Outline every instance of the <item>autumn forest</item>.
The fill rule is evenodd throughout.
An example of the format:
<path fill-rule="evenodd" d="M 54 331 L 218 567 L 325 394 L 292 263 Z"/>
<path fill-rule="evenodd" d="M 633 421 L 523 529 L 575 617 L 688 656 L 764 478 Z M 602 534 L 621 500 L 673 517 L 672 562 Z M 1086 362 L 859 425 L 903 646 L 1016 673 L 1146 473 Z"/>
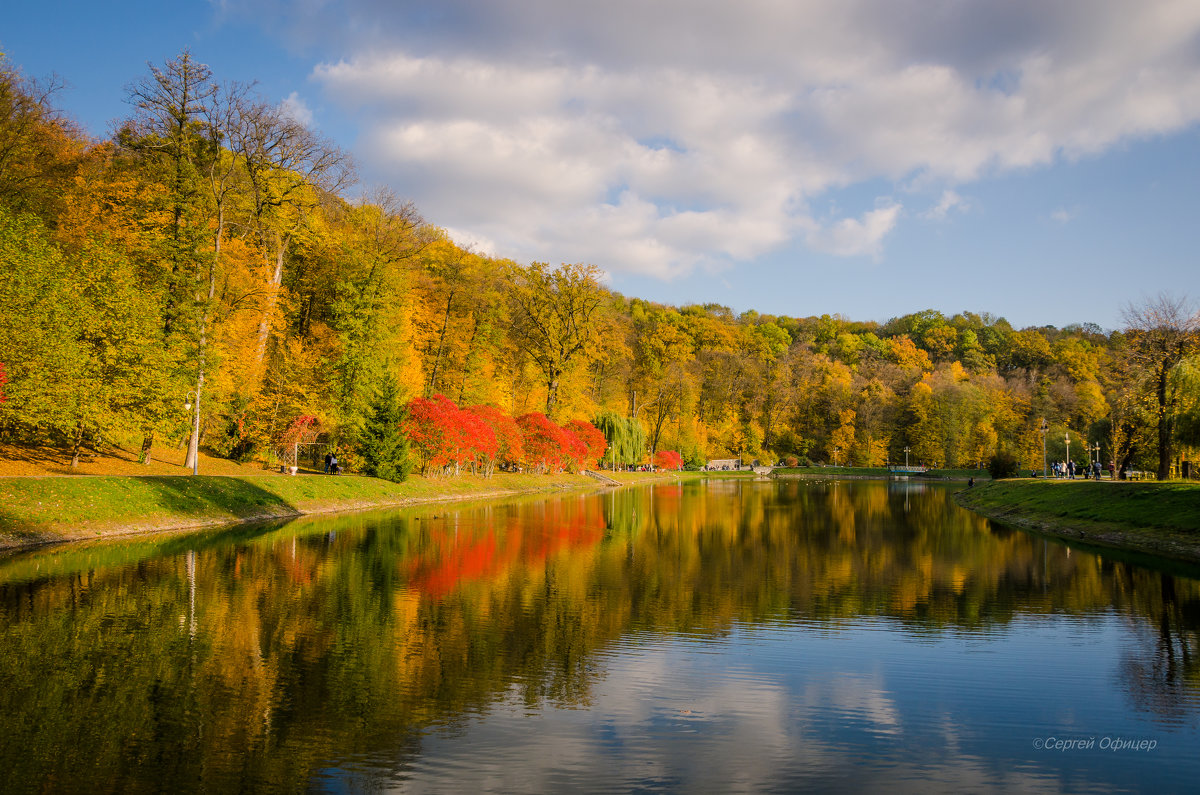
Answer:
<path fill-rule="evenodd" d="M 103 141 L 88 137 L 55 107 L 56 86 L 0 61 L 0 442 L 52 445 L 70 454 L 115 445 L 147 452 L 157 443 L 273 466 L 276 446 L 299 427 L 320 429 L 350 471 L 376 471 L 398 456 L 429 472 L 631 464 L 699 465 L 722 458 L 870 466 L 908 460 L 939 468 L 978 468 L 1000 453 L 1039 473 L 1044 457 L 1087 459 L 1170 477 L 1200 444 L 1200 320 L 1184 296 L 1161 295 L 1129 304 L 1120 330 L 1085 325 L 1018 329 L 990 313 L 924 311 L 875 322 L 843 318 L 772 316 L 710 304 L 672 307 L 617 294 L 604 285 L 602 264 L 526 265 L 459 246 L 418 208 L 386 191 L 362 191 L 372 175 L 357 174 L 350 156 L 244 84 L 224 81 L 186 52 L 132 79 L 125 89 L 129 113 Z M 470 436 L 466 457 L 446 454 L 445 428 Z"/>

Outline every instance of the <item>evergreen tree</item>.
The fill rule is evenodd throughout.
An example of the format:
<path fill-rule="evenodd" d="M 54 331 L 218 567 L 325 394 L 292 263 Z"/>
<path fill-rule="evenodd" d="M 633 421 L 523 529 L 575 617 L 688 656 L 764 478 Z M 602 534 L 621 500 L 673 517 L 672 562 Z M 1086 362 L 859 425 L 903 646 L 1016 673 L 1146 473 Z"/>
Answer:
<path fill-rule="evenodd" d="M 380 388 L 371 404 L 368 416 L 365 422 L 359 450 L 363 460 L 363 470 L 365 474 L 394 482 L 404 481 L 414 466 L 409 453 L 409 443 L 400 427 L 406 416 L 406 412 L 399 400 L 395 379 L 389 374 L 384 374 Z"/>

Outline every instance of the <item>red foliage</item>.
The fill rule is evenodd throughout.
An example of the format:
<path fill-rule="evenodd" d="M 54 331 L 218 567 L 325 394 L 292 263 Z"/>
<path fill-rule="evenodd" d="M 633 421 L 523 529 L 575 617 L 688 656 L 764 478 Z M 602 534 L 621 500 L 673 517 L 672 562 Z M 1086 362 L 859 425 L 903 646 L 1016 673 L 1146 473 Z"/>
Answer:
<path fill-rule="evenodd" d="M 581 511 L 554 502 L 537 521 L 530 522 L 528 517 L 510 517 L 503 527 L 494 527 L 455 517 L 452 528 L 445 520 L 422 522 L 423 531 L 428 533 L 428 542 L 405 564 L 409 587 L 434 598 L 443 598 L 469 582 L 493 581 L 515 566 L 539 569 L 546 559 L 564 550 L 594 546 L 604 538 L 606 524 L 604 514 L 592 503 Z"/>
<path fill-rule="evenodd" d="M 588 451 L 586 443 L 582 440 L 567 426 L 560 426 L 563 443 L 562 457 L 564 466 L 568 471 L 577 472 L 588 467 L 586 462 Z"/>
<path fill-rule="evenodd" d="M 456 421 L 457 407 L 441 394 L 432 399 L 416 397 L 408 403 L 408 417 L 404 425 L 405 432 L 421 457 L 424 470 L 444 470 L 457 462 L 459 451 L 462 446 L 458 425 Z"/>
<path fill-rule="evenodd" d="M 572 420 L 564 427 L 585 445 L 586 452 L 580 464 L 580 468 L 596 468 L 607 449 L 607 441 L 603 433 L 592 424 L 582 420 Z"/>
<path fill-rule="evenodd" d="M 473 406 L 465 410 L 481 418 L 489 425 L 496 439 L 497 447 L 495 458 L 501 465 L 510 467 L 518 465 L 524 457 L 524 448 L 521 430 L 513 418 L 503 413 L 499 408 L 489 405 Z"/>
<path fill-rule="evenodd" d="M 517 424 L 522 433 L 525 453 L 525 463 L 531 469 L 541 472 L 560 472 L 569 464 L 570 454 L 570 443 L 563 429 L 556 425 L 543 414 L 536 412 L 532 412 L 517 418 Z"/>
<path fill-rule="evenodd" d="M 318 417 L 311 415 L 302 415 L 295 419 L 281 437 L 281 442 L 285 444 L 292 444 L 300 441 L 312 429 L 314 425 L 319 425 Z"/>
<path fill-rule="evenodd" d="M 670 470 L 678 470 L 682 468 L 682 459 L 681 454 L 677 451 L 659 451 L 654 454 L 653 463 L 655 468 Z"/>
<path fill-rule="evenodd" d="M 577 419 L 560 428 L 541 413 L 529 413 L 515 420 L 493 406 L 479 406 L 461 409 L 442 394 L 431 399 L 415 398 L 409 402 L 404 431 L 423 462 L 423 472 L 448 474 L 469 466 L 473 471 L 490 474 L 497 463 L 509 466 L 519 465 L 533 471 L 552 472 L 594 467 L 607 448 L 603 433 L 588 423 Z"/>
<path fill-rule="evenodd" d="M 498 445 L 497 436 L 486 418 L 472 411 L 460 409 L 448 398 L 440 394 L 431 399 L 415 398 L 408 403 L 408 418 L 404 427 L 405 432 L 420 455 L 426 471 L 448 473 L 468 466 L 474 471 L 490 471 L 497 457 Z"/>
<path fill-rule="evenodd" d="M 485 418 L 469 410 L 458 410 L 455 414 L 463 446 L 457 461 L 461 464 L 469 464 L 477 471 L 481 469 L 490 472 L 497 458 L 499 446 L 496 434 Z"/>

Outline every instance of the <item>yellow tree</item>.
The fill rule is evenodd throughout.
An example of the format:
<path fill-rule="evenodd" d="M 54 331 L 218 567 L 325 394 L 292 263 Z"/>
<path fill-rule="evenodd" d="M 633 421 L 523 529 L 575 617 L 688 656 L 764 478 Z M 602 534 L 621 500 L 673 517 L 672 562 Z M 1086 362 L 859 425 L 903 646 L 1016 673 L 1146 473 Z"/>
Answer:
<path fill-rule="evenodd" d="M 608 293 L 599 283 L 600 270 L 593 265 L 565 264 L 552 271 L 547 263 L 534 262 L 527 268 L 510 269 L 509 297 L 512 319 L 511 331 L 515 345 L 538 368 L 546 389 L 545 413 L 552 418 L 558 405 L 561 380 L 569 367 L 594 358 L 599 341 L 600 315 Z"/>

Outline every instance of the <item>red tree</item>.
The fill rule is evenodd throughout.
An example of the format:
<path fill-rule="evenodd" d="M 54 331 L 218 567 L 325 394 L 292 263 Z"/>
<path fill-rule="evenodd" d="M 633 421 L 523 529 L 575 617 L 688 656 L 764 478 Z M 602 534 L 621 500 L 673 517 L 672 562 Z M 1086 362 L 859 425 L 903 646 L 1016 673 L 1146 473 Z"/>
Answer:
<path fill-rule="evenodd" d="M 557 472 L 563 470 L 569 456 L 569 443 L 563 430 L 541 413 L 533 412 L 518 417 L 517 424 L 522 433 L 526 464 L 530 469 L 540 472 Z"/>
<path fill-rule="evenodd" d="M 675 471 L 681 469 L 682 465 L 682 458 L 680 453 L 676 451 L 665 450 L 656 452 L 654 456 L 653 463 L 656 468 Z"/>
<path fill-rule="evenodd" d="M 593 469 L 597 467 L 600 459 L 604 454 L 607 448 L 607 441 L 603 433 L 589 422 L 579 419 L 568 422 L 565 428 L 585 446 L 586 450 L 580 460 L 579 467 Z"/>
<path fill-rule="evenodd" d="M 452 466 L 457 466 L 464 446 L 460 425 L 457 419 L 458 410 L 451 400 L 437 394 L 433 399 L 415 398 L 408 403 L 408 418 L 405 424 L 405 432 L 421 457 L 423 473 L 435 472 L 448 473 Z"/>
<path fill-rule="evenodd" d="M 469 410 L 456 410 L 455 418 L 458 425 L 460 438 L 463 445 L 459 452 L 458 461 L 460 465 L 470 464 L 474 473 L 483 472 L 490 475 L 496 461 L 499 447 L 496 433 L 485 418 Z"/>
<path fill-rule="evenodd" d="M 496 439 L 497 446 L 496 461 L 503 467 L 515 467 L 524 459 L 524 448 L 521 430 L 513 418 L 503 413 L 499 408 L 489 405 L 473 406 L 466 410 L 482 418 L 490 427 Z"/>

